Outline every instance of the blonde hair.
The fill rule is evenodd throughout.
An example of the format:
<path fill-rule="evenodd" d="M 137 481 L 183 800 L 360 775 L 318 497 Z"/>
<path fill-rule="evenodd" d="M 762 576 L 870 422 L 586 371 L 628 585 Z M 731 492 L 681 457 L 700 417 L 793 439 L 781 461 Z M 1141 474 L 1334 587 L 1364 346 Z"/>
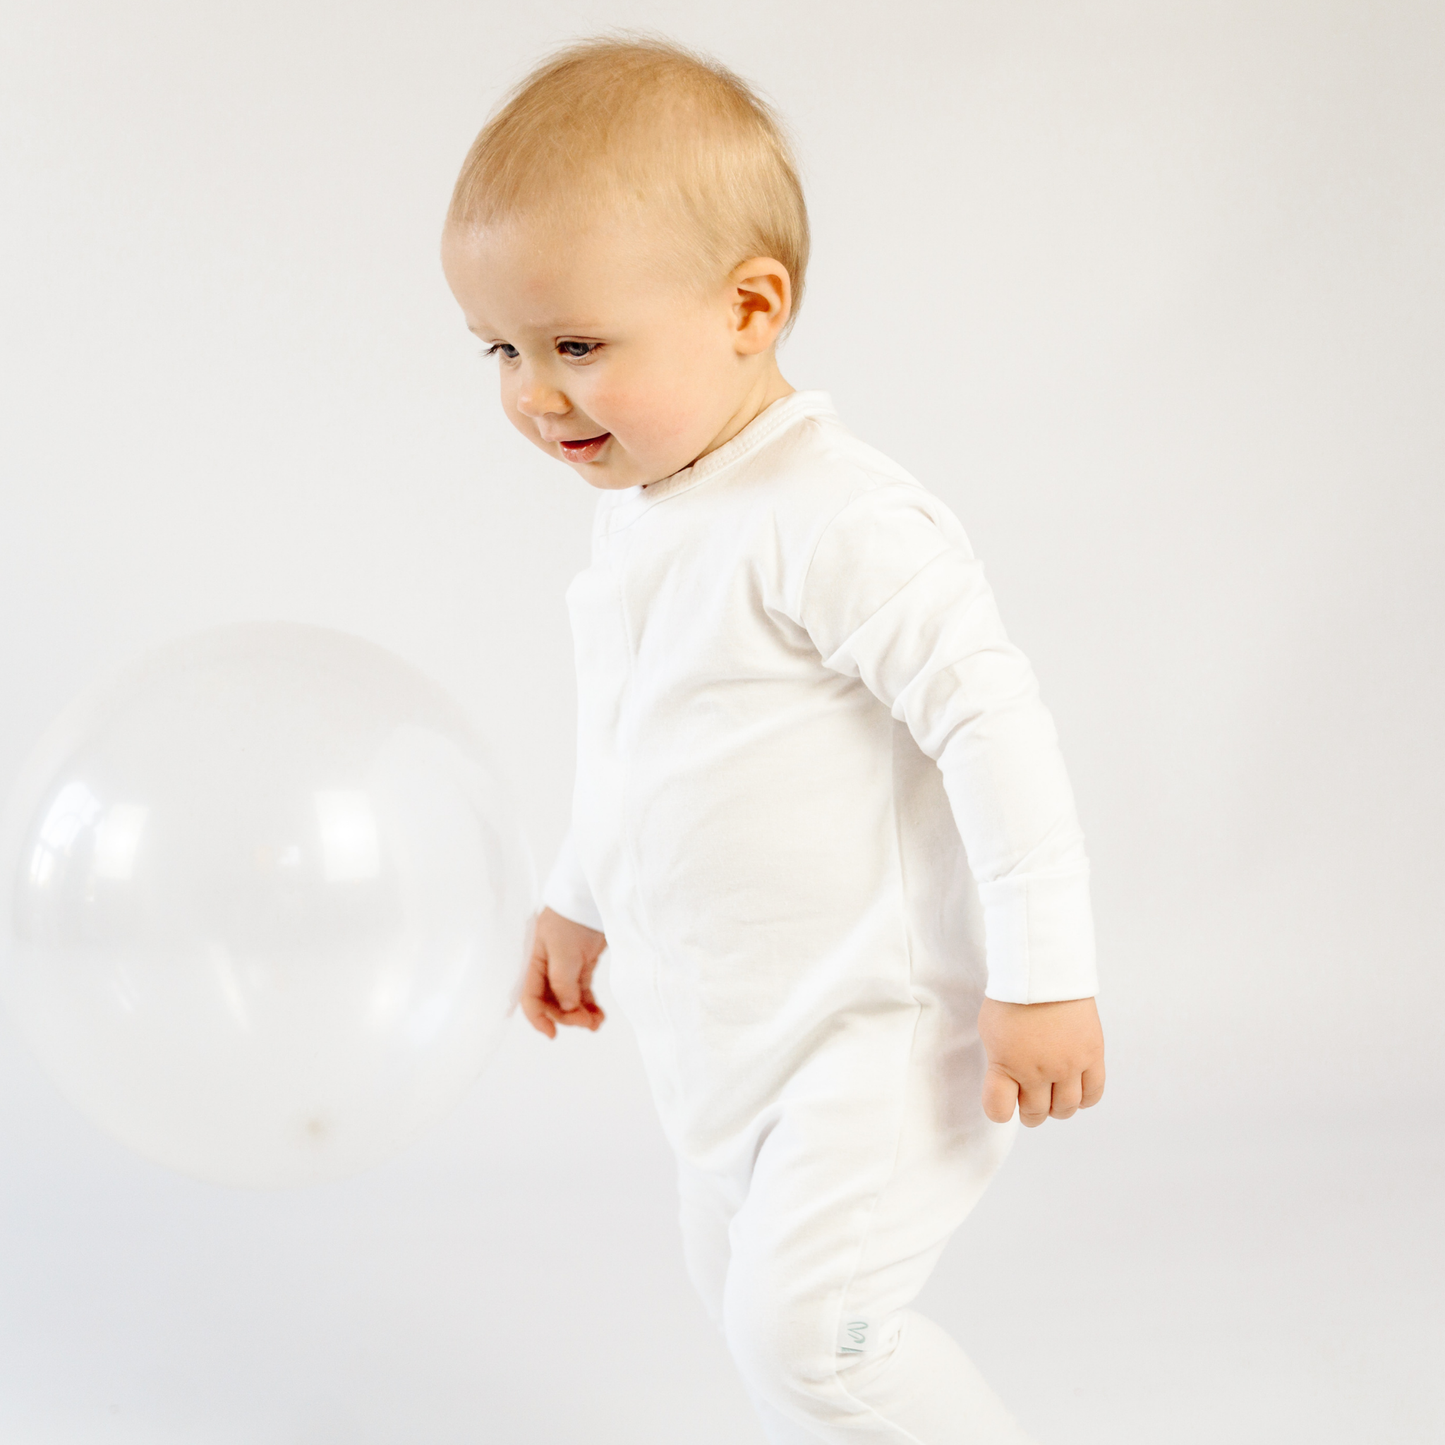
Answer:
<path fill-rule="evenodd" d="M 808 217 L 792 145 L 778 113 L 747 84 L 720 63 L 659 35 L 633 31 L 613 32 L 570 43 L 550 55 L 510 90 L 470 147 L 452 195 L 446 225 L 467 228 L 495 225 L 523 215 L 556 226 L 623 212 L 641 221 L 663 242 L 670 268 L 701 290 L 715 286 L 740 262 L 755 256 L 771 257 L 788 268 L 792 307 L 783 335 L 790 331 L 802 300 L 809 249 Z"/>

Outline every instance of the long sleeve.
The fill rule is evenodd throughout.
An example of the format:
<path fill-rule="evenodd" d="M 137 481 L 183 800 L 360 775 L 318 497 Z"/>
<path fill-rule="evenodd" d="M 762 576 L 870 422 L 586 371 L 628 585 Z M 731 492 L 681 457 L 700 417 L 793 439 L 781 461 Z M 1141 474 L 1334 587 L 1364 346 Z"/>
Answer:
<path fill-rule="evenodd" d="M 599 931 L 605 931 L 602 919 L 576 855 L 570 831 L 560 847 L 559 853 L 542 891 L 542 903 L 561 916 Z"/>
<path fill-rule="evenodd" d="M 1052 718 L 1040 700 L 1033 671 L 1024 655 L 1008 641 L 987 582 L 956 519 L 937 499 L 915 484 L 882 481 L 854 496 L 821 533 L 800 587 L 798 618 L 831 669 L 860 679 L 909 729 L 921 750 L 938 764 L 984 909 L 989 998 L 1025 1003 L 1093 996 L 1097 984 L 1087 856 Z"/>

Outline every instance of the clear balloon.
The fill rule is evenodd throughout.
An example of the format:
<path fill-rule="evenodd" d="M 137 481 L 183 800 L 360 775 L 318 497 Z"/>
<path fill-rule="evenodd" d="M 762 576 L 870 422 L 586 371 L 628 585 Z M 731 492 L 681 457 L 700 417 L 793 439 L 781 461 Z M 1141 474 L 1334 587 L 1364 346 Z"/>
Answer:
<path fill-rule="evenodd" d="M 72 704 L 51 727 L 24 768 L 0 823 L 0 959 L 5 997 L 46 1070 L 65 1095 L 113 1136 L 156 1161 L 205 1179 L 240 1185 L 287 1186 L 340 1177 L 391 1156 L 452 1105 L 478 1075 L 499 1038 L 519 977 L 534 887 L 531 864 L 501 783 L 459 707 L 425 677 L 378 647 L 338 632 L 286 623 L 255 623 L 212 630 L 157 651 Z"/>

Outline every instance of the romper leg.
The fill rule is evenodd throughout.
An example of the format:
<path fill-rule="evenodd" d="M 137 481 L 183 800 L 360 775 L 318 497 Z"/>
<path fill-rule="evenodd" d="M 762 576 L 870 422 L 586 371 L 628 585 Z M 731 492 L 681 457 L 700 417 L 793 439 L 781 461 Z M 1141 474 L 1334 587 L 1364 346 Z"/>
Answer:
<path fill-rule="evenodd" d="M 716 1326 L 722 1328 L 724 1288 L 730 1260 L 729 1227 L 742 1201 L 743 1193 L 737 1182 L 726 1175 L 707 1173 L 679 1159 L 678 1176 L 679 1214 L 685 1263 L 688 1275 L 709 1317 Z"/>
<path fill-rule="evenodd" d="M 1011 1145 L 1017 1125 L 992 1125 L 978 1112 L 966 1128 L 939 1131 L 937 1071 L 914 1060 L 894 1091 L 847 1097 L 835 1088 L 799 1090 L 759 1152 L 742 1204 L 732 1218 L 722 1316 L 726 1337 L 771 1442 L 783 1445 L 1030 1445 L 1027 1437 L 950 1336 L 910 1308 L 953 1230 L 979 1197 Z"/>
<path fill-rule="evenodd" d="M 896 1357 L 881 1382 L 885 1389 L 907 1388 L 914 1382 L 961 1376 L 972 1397 L 970 1417 L 962 1426 L 945 1415 L 928 1421 L 921 1401 L 911 1407 L 906 1400 L 891 1408 L 887 1403 L 874 1402 L 880 1414 L 898 1419 L 901 1411 L 910 1412 L 901 1440 L 953 1442 L 998 1442 L 1003 1445 L 1033 1445 L 969 1360 L 946 1333 L 921 1314 L 911 1311 L 902 1315 L 899 1350 L 909 1352 Z M 816 1445 L 833 1438 L 780 1413 L 770 1402 L 755 1394 L 750 1397 L 769 1445 Z M 869 1383 L 845 1375 L 849 1388 L 856 1394 L 870 1394 Z M 868 1439 L 864 1434 L 844 1438 Z"/>

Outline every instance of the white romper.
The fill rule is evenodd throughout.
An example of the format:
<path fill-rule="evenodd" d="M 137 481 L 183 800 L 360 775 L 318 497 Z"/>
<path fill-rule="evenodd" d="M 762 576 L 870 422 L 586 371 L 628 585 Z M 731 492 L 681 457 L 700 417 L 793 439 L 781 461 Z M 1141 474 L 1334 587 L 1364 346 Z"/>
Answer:
<path fill-rule="evenodd" d="M 600 496 L 590 566 L 568 588 L 579 688 L 578 759 L 572 830 L 543 892 L 549 907 L 607 933 L 613 994 L 636 1032 L 664 1129 L 678 1156 L 684 1241 L 691 1277 L 724 1333 L 772 1442 L 1013 1443 L 1025 1438 L 950 1338 L 907 1306 L 1005 1154 L 1016 1126 L 989 1123 L 979 1103 L 985 1061 L 975 1026 L 981 996 L 1022 1003 L 1093 996 L 1096 988 L 1087 858 L 1055 732 L 1027 660 L 1007 639 L 982 571 L 955 516 L 903 469 L 844 429 L 824 391 L 797 391 L 773 403 L 732 439 L 671 478 Z"/>

